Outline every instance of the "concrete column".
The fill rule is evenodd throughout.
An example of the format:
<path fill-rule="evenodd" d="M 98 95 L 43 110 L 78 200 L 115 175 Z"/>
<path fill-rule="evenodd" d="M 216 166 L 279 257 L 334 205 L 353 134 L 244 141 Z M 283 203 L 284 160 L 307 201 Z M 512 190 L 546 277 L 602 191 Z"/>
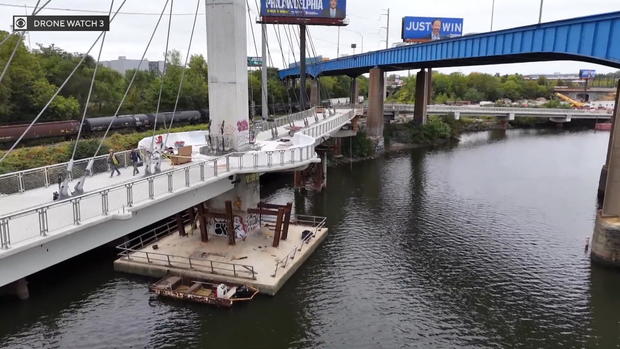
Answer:
<path fill-rule="evenodd" d="M 606 176 L 604 184 L 605 189 L 603 195 L 602 204 L 602 208 L 597 214 L 592 241 L 591 257 L 593 261 L 618 267 L 620 267 L 620 126 L 616 121 L 620 113 L 620 81 L 617 90 L 615 110 L 612 119 L 613 125 L 608 146 L 607 162 L 603 169 L 606 170 Z"/>
<path fill-rule="evenodd" d="M 620 83 L 619 81 L 617 91 L 615 108 L 613 116 L 613 127 L 610 136 L 610 143 L 608 144 L 607 165 L 607 175 L 605 187 L 605 195 L 603 203 L 602 214 L 603 217 L 620 217 L 620 125 L 616 121 L 620 112 Z"/>
<path fill-rule="evenodd" d="M 318 77 L 315 79 L 311 80 L 310 89 L 310 106 L 312 107 L 321 105 L 320 104 L 320 81 Z"/>
<path fill-rule="evenodd" d="M 427 106 L 429 97 L 428 98 L 429 93 L 428 72 L 423 68 L 417 73 L 416 78 L 415 107 L 414 105 L 414 123 L 417 125 L 422 125 L 426 123 Z"/>
<path fill-rule="evenodd" d="M 367 121 L 368 135 L 371 137 L 383 137 L 384 118 L 383 114 L 384 108 L 384 98 L 383 93 L 385 84 L 383 71 L 379 68 L 376 67 L 370 70 L 369 88 L 368 107 L 368 116 Z"/>
<path fill-rule="evenodd" d="M 247 68 L 246 1 L 242 0 L 206 0 L 206 11 L 209 75 L 208 79 L 209 105 L 212 135 L 229 137 L 231 146 L 235 150 L 243 149 L 249 142 L 248 77 Z"/>
<path fill-rule="evenodd" d="M 351 77 L 351 81 L 350 98 L 350 103 L 353 104 L 358 104 L 358 100 L 359 92 L 358 88 L 357 79 L 356 77 Z"/>
<path fill-rule="evenodd" d="M 426 81 L 427 83 L 426 87 L 428 92 L 427 95 L 427 104 L 432 104 L 432 68 L 428 68 L 427 73 L 427 77 Z"/>

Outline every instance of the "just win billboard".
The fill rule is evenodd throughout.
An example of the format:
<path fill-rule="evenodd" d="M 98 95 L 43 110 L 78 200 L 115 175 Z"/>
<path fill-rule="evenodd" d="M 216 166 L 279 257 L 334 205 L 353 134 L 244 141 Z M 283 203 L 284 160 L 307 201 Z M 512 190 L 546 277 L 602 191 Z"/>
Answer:
<path fill-rule="evenodd" d="M 347 25 L 344 21 L 346 14 L 346 0 L 261 0 L 261 23 L 299 24 L 332 25 Z"/>
<path fill-rule="evenodd" d="M 427 17 L 403 17 L 402 22 L 402 37 L 403 41 L 420 43 L 456 37 L 462 36 L 463 28 L 463 18 L 449 18 Z"/>

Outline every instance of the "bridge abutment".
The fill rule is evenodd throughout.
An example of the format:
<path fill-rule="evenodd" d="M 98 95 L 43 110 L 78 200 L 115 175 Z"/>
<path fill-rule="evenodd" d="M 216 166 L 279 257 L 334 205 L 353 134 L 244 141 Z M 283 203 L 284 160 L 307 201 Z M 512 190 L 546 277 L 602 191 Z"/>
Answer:
<path fill-rule="evenodd" d="M 614 113 L 612 117 L 612 128 L 608 145 L 606 164 L 603 168 L 599 185 L 599 200 L 602 195 L 602 207 L 597 213 L 592 241 L 591 257 L 592 261 L 602 264 L 616 267 L 620 267 L 620 129 L 619 124 L 615 122 L 620 110 L 620 83 L 619 81 L 616 96 L 616 103 Z M 601 194 L 601 187 L 604 187 L 604 192 Z"/>

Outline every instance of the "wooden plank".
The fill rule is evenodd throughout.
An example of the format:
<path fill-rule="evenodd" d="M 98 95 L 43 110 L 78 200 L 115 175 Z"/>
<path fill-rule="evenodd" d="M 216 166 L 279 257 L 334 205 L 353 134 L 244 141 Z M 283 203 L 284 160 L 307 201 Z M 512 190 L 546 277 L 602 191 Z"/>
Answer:
<path fill-rule="evenodd" d="M 176 216 L 177 227 L 179 234 L 179 236 L 187 236 L 187 234 L 185 230 L 185 226 L 181 213 L 177 213 Z"/>
<path fill-rule="evenodd" d="M 205 209 L 203 204 L 198 204 L 199 221 L 201 236 L 201 241 L 204 242 L 208 242 L 207 217 L 207 210 Z"/>
<path fill-rule="evenodd" d="M 289 202 L 285 207 L 285 210 L 284 225 L 281 239 L 285 240 L 287 239 L 289 226 L 291 215 L 292 207 L 292 203 Z"/>
<path fill-rule="evenodd" d="M 272 210 L 258 209 L 248 208 L 247 211 L 247 213 L 252 214 L 267 215 L 276 216 L 278 215 L 278 211 L 276 210 Z"/>
<path fill-rule="evenodd" d="M 236 243 L 235 239 L 234 222 L 232 206 L 232 202 L 230 201 L 225 201 L 226 213 L 228 225 L 227 229 L 229 240 L 229 245 L 235 245 Z"/>
<path fill-rule="evenodd" d="M 273 244 L 272 246 L 276 248 L 279 246 L 283 217 L 285 212 L 285 208 L 279 208 L 278 212 L 275 231 L 274 234 Z"/>

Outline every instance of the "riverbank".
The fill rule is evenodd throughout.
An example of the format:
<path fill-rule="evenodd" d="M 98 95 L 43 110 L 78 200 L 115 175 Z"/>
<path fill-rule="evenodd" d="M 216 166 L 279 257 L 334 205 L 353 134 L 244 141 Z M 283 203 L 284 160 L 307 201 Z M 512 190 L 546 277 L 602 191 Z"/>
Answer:
<path fill-rule="evenodd" d="M 462 135 L 479 132 L 509 129 L 556 129 L 560 128 L 572 130 L 585 130 L 593 128 L 595 122 L 591 120 L 574 120 L 569 123 L 555 123 L 546 119 L 536 118 L 519 118 L 509 121 L 487 116 L 475 117 L 464 117 L 456 121 L 452 117 L 430 116 L 426 124 L 420 127 L 415 125 L 411 122 L 387 124 L 384 131 L 384 147 L 382 152 L 377 152 L 374 145 L 364 132 L 359 132 L 357 136 L 351 139 L 352 144 L 343 143 L 343 156 L 338 158 L 331 157 L 327 166 L 334 166 L 372 159 L 384 152 L 397 152 L 425 148 L 450 147 L 457 145 Z"/>

